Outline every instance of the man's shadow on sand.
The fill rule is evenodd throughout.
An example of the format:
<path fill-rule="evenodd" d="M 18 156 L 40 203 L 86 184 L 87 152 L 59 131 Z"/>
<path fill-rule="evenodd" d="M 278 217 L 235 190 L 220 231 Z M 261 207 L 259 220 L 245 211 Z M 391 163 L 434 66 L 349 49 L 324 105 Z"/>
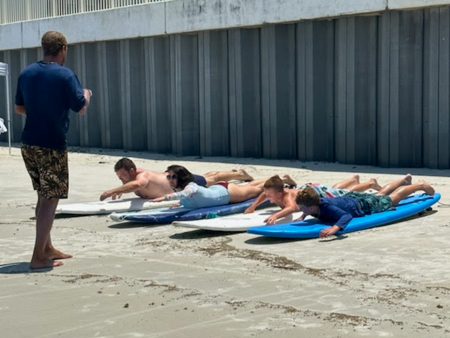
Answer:
<path fill-rule="evenodd" d="M 25 274 L 32 273 L 47 272 L 53 270 L 53 267 L 38 269 L 31 269 L 30 267 L 30 263 L 28 262 L 18 262 L 14 263 L 0 264 L 0 274 Z"/>

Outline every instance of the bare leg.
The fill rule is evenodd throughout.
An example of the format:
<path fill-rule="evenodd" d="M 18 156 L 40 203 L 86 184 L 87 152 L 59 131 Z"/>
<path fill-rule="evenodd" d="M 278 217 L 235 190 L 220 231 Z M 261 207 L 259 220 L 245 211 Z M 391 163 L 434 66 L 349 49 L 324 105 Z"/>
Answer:
<path fill-rule="evenodd" d="M 232 180 L 247 181 L 252 181 L 253 177 L 247 173 L 244 169 L 237 169 L 239 170 L 225 171 L 217 171 L 209 172 L 203 175 L 206 180 L 207 184 L 208 187 L 217 183 L 218 182 L 227 182 Z"/>
<path fill-rule="evenodd" d="M 52 249 L 56 250 L 52 247 L 50 233 L 54 219 L 55 211 L 59 201 L 58 199 L 47 199 L 38 194 L 38 202 L 36 208 L 36 240 L 32 258 L 30 264 L 31 269 L 47 268 L 62 265 L 63 263 L 58 261 L 54 261 L 48 256 L 49 252 L 53 252 Z"/>
<path fill-rule="evenodd" d="M 263 187 L 265 180 L 258 185 L 251 185 L 252 182 L 246 185 L 238 185 L 231 183 L 228 186 L 228 191 L 230 195 L 230 203 L 236 203 L 245 201 L 249 199 L 254 198 L 260 195 L 263 191 Z"/>
<path fill-rule="evenodd" d="M 360 184 L 360 177 L 359 175 L 355 175 L 350 178 L 343 181 L 337 183 L 332 186 L 333 188 L 342 189 L 349 189 L 349 188 L 354 186 Z M 359 190 L 352 190 L 355 191 L 361 191 Z"/>
<path fill-rule="evenodd" d="M 378 184 L 378 183 L 376 179 L 373 178 L 368 181 L 354 185 L 348 188 L 349 191 L 362 192 L 367 191 L 365 190 L 371 189 L 379 191 L 383 188 Z"/>
<path fill-rule="evenodd" d="M 391 197 L 393 205 L 394 206 L 398 205 L 400 201 L 416 191 L 423 190 L 426 194 L 430 195 L 434 195 L 435 191 L 433 187 L 427 182 L 422 179 L 417 181 L 419 183 L 402 186 L 389 195 Z"/>
<path fill-rule="evenodd" d="M 411 174 L 407 174 L 403 178 L 396 181 L 390 183 L 382 187 L 382 189 L 376 194 L 379 195 L 389 195 L 393 192 L 398 188 L 402 186 L 411 185 L 412 179 L 412 178 Z"/>

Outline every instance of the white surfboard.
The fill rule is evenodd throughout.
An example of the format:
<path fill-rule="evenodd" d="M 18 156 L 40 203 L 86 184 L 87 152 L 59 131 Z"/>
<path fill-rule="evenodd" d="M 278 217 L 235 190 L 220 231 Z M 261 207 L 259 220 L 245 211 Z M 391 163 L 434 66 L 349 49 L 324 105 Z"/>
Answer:
<path fill-rule="evenodd" d="M 197 229 L 219 231 L 227 231 L 231 232 L 236 231 L 245 231 L 250 228 L 264 224 L 264 220 L 272 214 L 282 210 L 278 207 L 264 208 L 266 209 L 257 210 L 253 213 L 249 214 L 244 214 L 244 213 L 222 217 L 192 221 L 176 221 L 171 224 L 175 226 Z M 277 220 L 276 224 L 290 223 L 299 218 L 302 214 L 302 212 L 297 212 Z"/>
<path fill-rule="evenodd" d="M 120 212 L 146 210 L 149 209 L 170 207 L 174 203 L 173 201 L 155 202 L 151 202 L 147 199 L 137 197 L 133 198 L 102 201 L 80 203 L 64 204 L 57 205 L 56 213 L 59 214 L 88 215 L 105 214 L 109 214 L 113 212 Z"/>

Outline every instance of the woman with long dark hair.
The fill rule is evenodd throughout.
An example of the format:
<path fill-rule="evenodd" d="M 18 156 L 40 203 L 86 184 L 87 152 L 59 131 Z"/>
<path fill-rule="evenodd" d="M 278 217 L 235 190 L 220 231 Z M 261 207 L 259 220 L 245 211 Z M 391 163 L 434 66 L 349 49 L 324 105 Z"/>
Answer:
<path fill-rule="evenodd" d="M 262 179 L 254 180 L 249 183 L 244 185 L 240 185 L 224 182 L 220 182 L 209 187 L 203 187 L 195 183 L 195 176 L 182 166 L 176 165 L 170 165 L 166 171 L 168 180 L 175 192 L 156 199 L 150 200 L 154 202 L 173 200 L 179 200 L 181 205 L 188 208 L 197 208 L 223 205 L 242 202 L 256 197 L 263 192 L 263 188 L 264 184 L 267 179 Z M 282 178 L 289 184 L 295 184 L 289 176 L 286 175 Z"/>

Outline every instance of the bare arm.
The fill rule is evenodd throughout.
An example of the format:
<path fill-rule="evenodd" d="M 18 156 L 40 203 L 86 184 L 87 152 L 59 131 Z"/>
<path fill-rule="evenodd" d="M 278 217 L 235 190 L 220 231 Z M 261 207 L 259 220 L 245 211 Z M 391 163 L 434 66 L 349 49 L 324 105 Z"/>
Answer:
<path fill-rule="evenodd" d="M 124 193 L 129 193 L 134 192 L 144 187 L 148 184 L 148 180 L 143 177 L 138 177 L 137 179 L 126 183 L 121 186 L 106 191 L 101 194 L 100 199 L 102 201 L 111 196 L 113 200 L 119 197 Z"/>
<path fill-rule="evenodd" d="M 252 205 L 247 208 L 244 212 L 245 213 L 253 213 L 257 207 L 258 206 L 266 200 L 267 200 L 267 198 L 265 192 L 262 192 L 258 197 L 252 204 Z"/>
<path fill-rule="evenodd" d="M 18 114 L 22 115 L 26 115 L 26 110 L 24 106 L 16 105 L 15 106 L 15 112 Z"/>
<path fill-rule="evenodd" d="M 297 210 L 295 202 L 289 199 L 286 203 L 285 207 L 281 210 L 272 215 L 264 221 L 268 224 L 275 224 L 276 220 L 280 218 L 285 217 L 293 213 Z"/>
<path fill-rule="evenodd" d="M 85 114 L 90 103 L 90 100 L 92 96 L 92 91 L 89 89 L 84 89 L 85 104 L 83 108 L 78 112 L 80 115 L 84 115 Z"/>

